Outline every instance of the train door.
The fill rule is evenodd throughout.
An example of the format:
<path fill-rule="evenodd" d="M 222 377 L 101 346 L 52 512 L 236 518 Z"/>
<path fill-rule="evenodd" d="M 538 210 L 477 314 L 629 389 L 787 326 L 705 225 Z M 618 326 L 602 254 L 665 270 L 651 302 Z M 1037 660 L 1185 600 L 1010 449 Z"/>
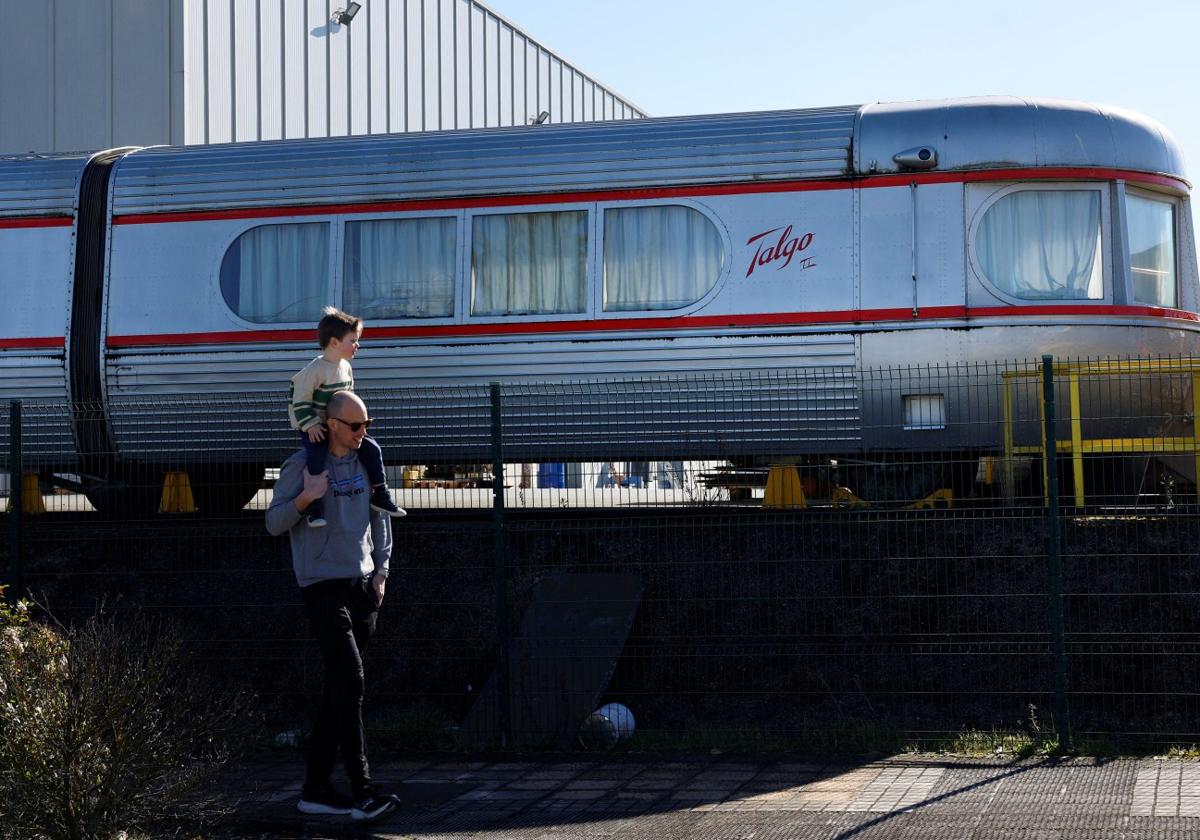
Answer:
<path fill-rule="evenodd" d="M 875 183 L 868 177 L 857 190 L 858 301 L 863 431 L 859 464 L 842 466 L 843 478 L 851 489 L 860 484 L 871 501 L 914 502 L 960 483 L 945 460 L 945 450 L 964 444 L 970 428 L 956 421 L 964 414 L 956 401 L 962 393 L 949 373 L 938 373 L 947 363 L 964 358 L 965 298 L 962 183 L 922 183 L 917 177 L 906 183 L 890 176 Z"/>

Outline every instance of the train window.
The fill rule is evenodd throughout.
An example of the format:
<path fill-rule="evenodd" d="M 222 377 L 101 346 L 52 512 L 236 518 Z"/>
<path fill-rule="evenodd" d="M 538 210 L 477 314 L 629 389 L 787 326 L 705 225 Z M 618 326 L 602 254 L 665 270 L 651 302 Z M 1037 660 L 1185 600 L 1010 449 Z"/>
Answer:
<path fill-rule="evenodd" d="M 446 317 L 454 314 L 454 288 L 457 220 L 452 217 L 383 220 L 346 223 L 345 230 L 344 298 L 346 309 L 361 317 L 374 319 Z"/>
<path fill-rule="evenodd" d="M 975 246 L 979 263 L 989 281 L 1003 292 L 1017 298 L 1040 300 L 1096 300 L 1104 298 L 1101 239 L 1101 193 L 1097 190 L 1057 190 L 1029 189 L 1006 194 L 988 208 L 977 230 Z"/>
<path fill-rule="evenodd" d="M 498 315 L 583 313 L 586 308 L 587 210 L 558 212 L 491 214 L 474 216 L 472 228 L 472 264 L 473 282 L 471 315 Z"/>
<path fill-rule="evenodd" d="M 260 323 L 287 323 L 317 321 L 323 306 L 329 302 L 328 261 L 329 225 L 324 223 L 262 225 L 246 231 L 227 249 L 221 265 L 220 278 L 221 291 L 228 306 L 244 320 Z"/>
<path fill-rule="evenodd" d="M 1126 193 L 1126 205 L 1133 298 L 1136 302 L 1159 306 L 1175 307 L 1176 299 L 1175 220 L 1173 202 L 1157 200 Z"/>
<path fill-rule="evenodd" d="M 909 395 L 902 395 L 902 401 L 905 430 L 919 430 L 944 429 L 946 425 L 945 402 L 943 394 L 929 394 Z"/>
<path fill-rule="evenodd" d="M 724 264 L 724 247 L 722 239 L 714 224 L 700 212 L 684 205 L 613 208 L 604 210 L 604 311 L 615 311 L 675 309 L 693 303 L 709 292 L 717 282 Z"/>

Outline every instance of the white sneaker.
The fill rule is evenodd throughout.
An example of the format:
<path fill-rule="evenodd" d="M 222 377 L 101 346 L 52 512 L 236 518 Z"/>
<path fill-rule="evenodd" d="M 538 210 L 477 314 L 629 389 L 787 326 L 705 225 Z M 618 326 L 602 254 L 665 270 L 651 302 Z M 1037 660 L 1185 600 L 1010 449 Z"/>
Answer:
<path fill-rule="evenodd" d="M 313 792 L 303 793 L 298 803 L 297 808 L 301 813 L 317 815 L 351 815 L 353 804 L 350 798 L 332 789 L 326 789 Z"/>
<path fill-rule="evenodd" d="M 372 822 L 395 810 L 399 804 L 399 799 L 395 796 L 383 796 L 376 794 L 369 794 L 363 799 L 355 803 L 351 811 L 351 820 L 358 822 Z"/>

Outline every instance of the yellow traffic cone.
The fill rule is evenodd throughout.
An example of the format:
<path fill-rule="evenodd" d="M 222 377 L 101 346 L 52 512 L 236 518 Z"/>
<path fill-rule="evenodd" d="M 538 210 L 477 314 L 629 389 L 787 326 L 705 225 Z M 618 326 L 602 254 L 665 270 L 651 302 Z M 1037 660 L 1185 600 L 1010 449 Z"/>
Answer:
<path fill-rule="evenodd" d="M 777 465 L 770 468 L 764 495 L 763 506 L 776 509 L 793 508 L 803 509 L 807 507 L 806 500 L 796 466 Z"/>
<path fill-rule="evenodd" d="M 159 510 L 160 513 L 188 513 L 195 512 L 195 503 L 189 479 L 185 471 L 172 471 L 165 474 Z"/>
<path fill-rule="evenodd" d="M 46 510 L 41 492 L 38 473 L 23 473 L 21 483 L 21 499 L 22 513 L 26 515 L 33 514 L 45 514 Z"/>

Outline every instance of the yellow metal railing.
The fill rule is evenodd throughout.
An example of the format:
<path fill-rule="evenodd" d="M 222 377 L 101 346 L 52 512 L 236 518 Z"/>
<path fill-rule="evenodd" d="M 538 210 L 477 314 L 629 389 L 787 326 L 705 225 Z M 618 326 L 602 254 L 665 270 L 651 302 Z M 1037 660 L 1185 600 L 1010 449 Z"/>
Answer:
<path fill-rule="evenodd" d="M 1056 441 L 1056 452 L 1071 455 L 1074 504 L 1081 507 L 1085 504 L 1085 488 L 1083 466 L 1084 455 L 1100 453 L 1107 454 L 1157 453 L 1164 454 L 1194 454 L 1196 474 L 1200 481 L 1200 358 L 1055 363 L 1054 376 L 1067 376 L 1069 410 L 1070 438 Z M 1106 377 L 1133 374 L 1189 374 L 1191 379 L 1191 437 L 1084 438 L 1081 411 L 1080 381 L 1082 377 Z M 1013 385 L 1023 379 L 1041 378 L 1044 373 L 1039 369 L 1003 372 L 1003 432 L 1005 487 L 1011 492 L 1013 477 L 1013 457 L 1032 454 L 1042 460 L 1043 487 L 1046 488 L 1046 468 L 1045 399 L 1038 387 L 1040 443 L 1036 445 L 1016 445 L 1014 438 Z M 1048 504 L 1048 496 L 1044 490 L 1044 502 Z"/>

